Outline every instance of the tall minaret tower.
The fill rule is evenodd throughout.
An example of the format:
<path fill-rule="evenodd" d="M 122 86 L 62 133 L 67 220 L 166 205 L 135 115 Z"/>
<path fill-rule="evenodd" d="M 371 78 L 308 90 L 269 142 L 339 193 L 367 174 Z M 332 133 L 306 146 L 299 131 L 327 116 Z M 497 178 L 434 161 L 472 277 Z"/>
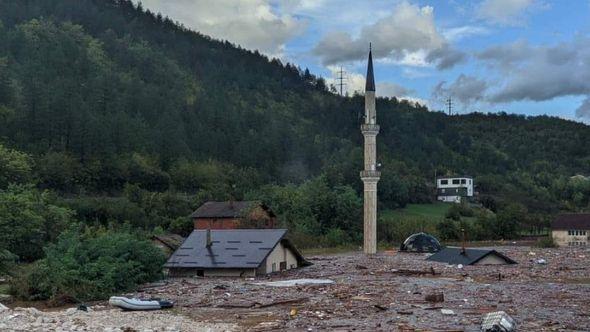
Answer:
<path fill-rule="evenodd" d="M 376 123 L 376 113 L 375 88 L 372 59 L 372 51 L 370 47 L 366 80 L 365 99 L 365 120 L 361 127 L 361 131 L 364 137 L 364 170 L 359 173 L 364 185 L 364 250 L 365 254 L 375 254 L 377 249 L 376 245 L 377 241 L 376 235 L 377 205 L 377 184 L 380 178 L 380 173 L 377 169 L 376 152 L 376 137 L 379 132 L 380 128 Z"/>

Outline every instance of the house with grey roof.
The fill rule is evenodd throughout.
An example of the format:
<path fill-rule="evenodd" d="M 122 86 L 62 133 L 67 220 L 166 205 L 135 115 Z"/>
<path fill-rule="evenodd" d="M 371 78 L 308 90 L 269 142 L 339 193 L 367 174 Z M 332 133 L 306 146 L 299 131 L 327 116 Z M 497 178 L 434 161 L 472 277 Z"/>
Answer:
<path fill-rule="evenodd" d="M 227 229 L 250 228 L 274 228 L 276 221 L 276 216 L 272 210 L 266 205 L 261 202 L 255 201 L 226 201 L 222 202 L 214 201 L 208 201 L 202 205 L 189 216 L 193 219 L 195 229 Z"/>
<path fill-rule="evenodd" d="M 163 266 L 169 270 L 169 275 L 175 277 L 180 276 L 227 277 L 249 277 L 287 270 L 309 265 L 302 255 L 286 237 L 287 229 L 226 229 L 222 230 L 194 230 Z"/>
<path fill-rule="evenodd" d="M 426 259 L 429 261 L 441 262 L 454 265 L 456 264 L 469 265 L 493 265 L 516 264 L 517 262 L 497 251 L 492 249 L 479 249 L 455 247 L 446 247 Z"/>

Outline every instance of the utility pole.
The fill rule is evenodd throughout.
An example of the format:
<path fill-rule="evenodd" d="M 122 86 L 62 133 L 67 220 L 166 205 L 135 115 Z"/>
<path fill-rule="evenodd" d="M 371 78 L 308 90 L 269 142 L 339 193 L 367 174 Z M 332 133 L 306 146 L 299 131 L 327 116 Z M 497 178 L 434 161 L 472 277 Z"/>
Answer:
<path fill-rule="evenodd" d="M 338 85 L 340 89 L 340 94 L 342 97 L 343 93 L 343 86 L 346 86 L 346 83 L 343 82 L 347 79 L 344 76 L 345 72 L 344 72 L 342 67 L 340 67 L 340 71 L 338 71 L 339 77 L 338 75 L 337 81 L 338 79 Z"/>
<path fill-rule="evenodd" d="M 452 115 L 452 98 L 450 97 L 446 100 L 446 104 L 448 109 L 448 115 Z"/>

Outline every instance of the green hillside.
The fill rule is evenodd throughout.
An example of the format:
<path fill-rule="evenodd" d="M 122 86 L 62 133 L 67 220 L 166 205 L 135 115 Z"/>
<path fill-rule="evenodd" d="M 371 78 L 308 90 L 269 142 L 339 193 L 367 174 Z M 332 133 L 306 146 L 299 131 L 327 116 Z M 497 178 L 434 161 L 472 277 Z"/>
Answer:
<path fill-rule="evenodd" d="M 0 189 L 21 193 L 24 189 L 48 195 L 46 203 L 68 210 L 60 212 L 60 225 L 76 221 L 92 227 L 129 227 L 149 232 L 159 230 L 186 233 L 191 227 L 185 216 L 207 199 L 261 199 L 268 202 L 300 241 L 313 246 L 360 240 L 361 183 L 357 173 L 362 167 L 362 137 L 359 130 L 363 101 L 363 96 L 342 97 L 331 92 L 324 80 L 301 68 L 208 37 L 149 12 L 127 0 L 0 0 L 0 140 L 6 166 Z M 380 208 L 393 209 L 432 202 L 434 174 L 473 174 L 483 206 L 494 216 L 518 210 L 526 216 L 512 222 L 522 229 L 541 227 L 557 212 L 587 210 L 590 194 L 590 181 L 570 176 L 587 173 L 590 168 L 590 144 L 590 128 L 583 124 L 556 118 L 477 113 L 452 117 L 402 100 L 381 98 L 376 102 L 381 130 L 378 142 L 379 160 L 383 165 L 379 186 Z M 39 242 L 39 246 L 55 239 L 57 232 Z M 28 189 L 9 187 L 9 183 L 24 185 Z"/>

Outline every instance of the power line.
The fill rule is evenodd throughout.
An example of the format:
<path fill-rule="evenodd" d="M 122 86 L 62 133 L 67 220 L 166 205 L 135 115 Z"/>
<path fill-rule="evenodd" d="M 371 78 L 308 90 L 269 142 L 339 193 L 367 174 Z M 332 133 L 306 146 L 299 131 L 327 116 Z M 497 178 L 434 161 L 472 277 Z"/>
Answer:
<path fill-rule="evenodd" d="M 450 97 L 446 100 L 446 104 L 448 109 L 448 115 L 452 115 L 452 109 L 453 105 L 452 102 L 452 98 Z"/>
<path fill-rule="evenodd" d="M 340 90 L 340 94 L 342 97 L 343 93 L 343 87 L 347 84 L 343 82 L 346 80 L 346 77 L 344 76 L 345 72 L 342 67 L 340 67 L 340 71 L 336 72 L 340 75 L 337 77 L 338 83 L 338 85 Z"/>

